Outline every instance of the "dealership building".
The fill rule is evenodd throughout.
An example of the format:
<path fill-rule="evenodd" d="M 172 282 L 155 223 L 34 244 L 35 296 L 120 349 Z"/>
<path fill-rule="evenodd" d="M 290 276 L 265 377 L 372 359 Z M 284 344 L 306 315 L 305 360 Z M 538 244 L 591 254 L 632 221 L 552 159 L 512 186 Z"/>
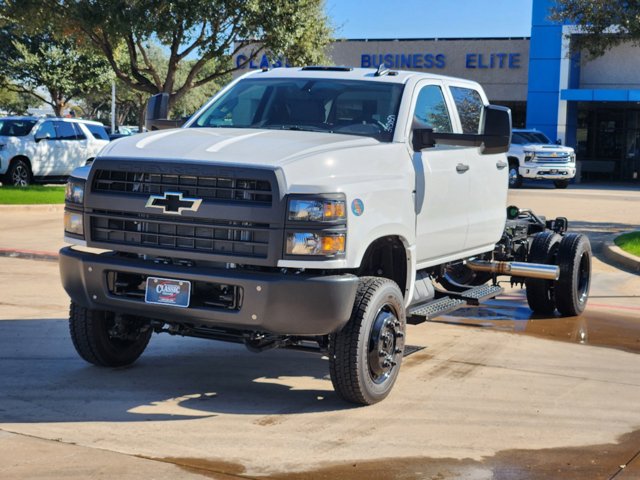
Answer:
<path fill-rule="evenodd" d="M 607 51 L 604 56 L 594 59 L 578 54 L 570 56 L 572 40 L 579 32 L 575 26 L 556 24 L 549 19 L 549 10 L 554 0 L 533 0 L 531 36 L 526 38 L 435 39 L 352 39 L 333 42 L 328 53 L 334 64 L 376 68 L 382 64 L 391 69 L 412 70 L 473 79 L 482 84 L 491 102 L 512 108 L 514 127 L 535 128 L 544 132 L 550 138 L 575 148 L 577 154 L 579 179 L 640 182 L 640 47 L 624 44 Z M 276 67 L 265 58 L 259 58 L 249 64 L 246 68 Z"/>

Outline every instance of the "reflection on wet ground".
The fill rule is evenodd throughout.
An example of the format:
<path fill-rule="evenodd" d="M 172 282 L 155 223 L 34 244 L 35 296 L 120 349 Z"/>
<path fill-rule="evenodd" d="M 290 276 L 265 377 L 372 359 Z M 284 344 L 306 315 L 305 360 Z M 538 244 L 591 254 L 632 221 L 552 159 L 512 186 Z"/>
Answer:
<path fill-rule="evenodd" d="M 584 314 L 578 317 L 550 317 L 536 316 L 528 307 L 525 298 L 505 296 L 476 307 L 467 307 L 457 310 L 450 315 L 439 317 L 435 322 L 497 330 L 575 343 L 614 348 L 631 352 L 640 353 L 640 309 L 622 313 L 615 313 L 605 308 L 587 308 Z"/>
<path fill-rule="evenodd" d="M 561 479 L 566 480 L 629 478 L 639 478 L 638 462 L 640 462 L 640 429 L 621 437 L 618 443 L 578 447 L 535 450 L 507 450 L 482 460 L 441 458 L 384 458 L 374 461 L 358 461 L 322 467 L 316 470 L 273 474 L 266 476 L 249 476 L 242 465 L 189 458 L 169 458 L 160 460 L 177 465 L 187 471 L 215 479 L 248 478 L 270 480 L 398 480 L 450 479 L 535 480 Z"/>

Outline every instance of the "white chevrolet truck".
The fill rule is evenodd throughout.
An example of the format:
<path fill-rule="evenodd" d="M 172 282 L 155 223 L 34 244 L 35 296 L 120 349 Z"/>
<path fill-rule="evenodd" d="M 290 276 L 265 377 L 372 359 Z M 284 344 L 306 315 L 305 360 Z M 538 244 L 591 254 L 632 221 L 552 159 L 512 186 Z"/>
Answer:
<path fill-rule="evenodd" d="M 421 73 L 339 67 L 306 67 L 252 72 L 230 83 L 182 126 L 121 139 L 108 145 L 90 166 L 77 169 L 68 182 L 65 212 L 65 238 L 74 245 L 61 249 L 60 265 L 62 282 L 71 299 L 70 330 L 75 349 L 84 360 L 100 366 L 122 366 L 136 361 L 155 332 L 243 343 L 255 353 L 274 348 L 308 349 L 326 354 L 332 382 L 341 398 L 359 404 L 371 404 L 386 398 L 396 380 L 405 350 L 406 327 L 498 295 L 502 290 L 497 281 L 505 276 L 525 287 L 531 310 L 546 315 L 578 316 L 586 306 L 590 282 L 591 252 L 587 238 L 567 232 L 567 219 L 544 220 L 528 210 L 506 206 L 509 168 L 506 155 L 511 137 L 510 110 L 490 105 L 481 87 L 475 82 Z M 166 97 L 156 96 L 148 104 L 148 127 L 166 126 Z"/>
<path fill-rule="evenodd" d="M 571 179 L 576 176 L 576 156 L 573 148 L 551 143 L 548 137 L 543 133 L 536 130 L 514 129 L 512 133 L 511 145 L 507 153 L 509 165 L 509 187 L 516 188 L 521 186 L 524 179 L 552 180 L 556 188 L 567 188 Z"/>

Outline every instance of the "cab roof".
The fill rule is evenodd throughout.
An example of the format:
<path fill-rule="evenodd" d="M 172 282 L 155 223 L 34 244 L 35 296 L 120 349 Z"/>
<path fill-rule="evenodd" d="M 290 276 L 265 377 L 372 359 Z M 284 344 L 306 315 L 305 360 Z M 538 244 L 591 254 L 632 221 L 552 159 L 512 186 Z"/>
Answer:
<path fill-rule="evenodd" d="M 379 69 L 373 68 L 360 68 L 340 66 L 315 66 L 313 67 L 299 67 L 277 68 L 266 70 L 256 70 L 245 75 L 257 78 L 319 78 L 334 79 L 338 80 L 342 79 L 366 81 L 374 81 L 386 83 L 394 83 L 405 84 L 411 79 L 429 79 L 460 82 L 466 82 L 477 86 L 477 82 L 458 78 L 429 73 L 388 69 L 384 74 L 376 75 Z"/>

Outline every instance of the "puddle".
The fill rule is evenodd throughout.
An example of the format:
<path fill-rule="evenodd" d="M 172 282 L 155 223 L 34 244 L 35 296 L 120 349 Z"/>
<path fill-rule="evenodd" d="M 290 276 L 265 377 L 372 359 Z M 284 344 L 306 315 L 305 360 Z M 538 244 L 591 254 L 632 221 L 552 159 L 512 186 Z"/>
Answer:
<path fill-rule="evenodd" d="M 452 314 L 438 318 L 434 322 L 490 329 L 568 342 L 613 348 L 640 354 L 640 320 L 630 316 L 598 309 L 588 310 L 579 317 L 536 317 L 527 306 L 508 300 L 501 299 L 491 301 L 478 307 L 467 307 L 457 310 Z"/>
<path fill-rule="evenodd" d="M 565 480 L 610 479 L 626 469 L 637 469 L 640 461 L 640 429 L 620 437 L 618 443 L 539 450 L 506 450 L 479 461 L 468 459 L 434 459 L 426 457 L 394 458 L 369 461 L 359 461 L 330 465 L 314 470 L 266 475 L 246 475 L 244 467 L 235 464 L 194 459 L 166 458 L 157 460 L 173 463 L 187 471 L 216 479 L 232 478 L 278 480 L 441 480 L 449 479 L 538 480 L 561 479 Z"/>

